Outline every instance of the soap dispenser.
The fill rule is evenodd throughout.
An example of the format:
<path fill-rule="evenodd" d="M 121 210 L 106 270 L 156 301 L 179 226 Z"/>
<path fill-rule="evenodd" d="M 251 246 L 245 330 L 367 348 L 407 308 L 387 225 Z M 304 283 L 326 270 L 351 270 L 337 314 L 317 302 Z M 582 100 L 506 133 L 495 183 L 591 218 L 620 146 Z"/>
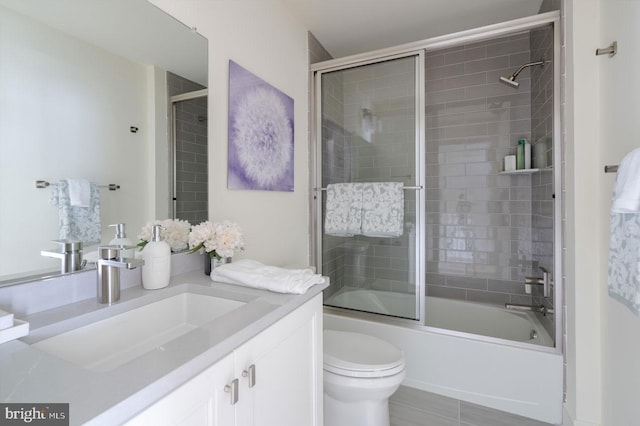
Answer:
<path fill-rule="evenodd" d="M 110 224 L 109 227 L 115 227 L 116 231 L 115 238 L 110 241 L 109 245 L 122 246 L 127 246 L 131 247 L 136 245 L 133 241 L 127 238 L 125 231 L 125 223 Z M 121 256 L 125 258 L 135 258 L 135 249 L 125 249 L 121 251 Z"/>
<path fill-rule="evenodd" d="M 147 243 L 142 251 L 142 257 L 144 261 L 142 268 L 142 284 L 145 289 L 157 289 L 166 287 L 169 283 L 170 278 L 171 252 L 169 244 L 161 239 L 161 233 L 162 225 L 153 225 L 151 240 Z"/>

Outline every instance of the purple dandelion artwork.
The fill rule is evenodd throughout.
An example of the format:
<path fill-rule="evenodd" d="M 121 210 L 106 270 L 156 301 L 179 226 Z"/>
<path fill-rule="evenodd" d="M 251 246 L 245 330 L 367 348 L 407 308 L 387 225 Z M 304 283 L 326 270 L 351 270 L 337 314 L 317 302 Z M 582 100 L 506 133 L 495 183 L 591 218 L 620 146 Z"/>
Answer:
<path fill-rule="evenodd" d="M 293 191 L 294 181 L 293 171 L 294 139 L 294 103 L 293 99 L 232 61 L 229 61 L 229 103 L 228 180 L 227 185 L 229 189 L 239 189 L 281 191 Z"/>

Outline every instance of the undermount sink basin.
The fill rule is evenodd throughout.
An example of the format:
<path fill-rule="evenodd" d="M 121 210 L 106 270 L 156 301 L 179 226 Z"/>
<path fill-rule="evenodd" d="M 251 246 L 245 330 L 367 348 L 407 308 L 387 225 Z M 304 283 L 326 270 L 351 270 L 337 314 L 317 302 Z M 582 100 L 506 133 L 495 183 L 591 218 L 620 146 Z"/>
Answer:
<path fill-rule="evenodd" d="M 149 304 L 35 343 L 33 347 L 93 371 L 110 371 L 185 334 L 214 319 L 246 304 L 242 302 L 205 295 L 186 292 Z"/>

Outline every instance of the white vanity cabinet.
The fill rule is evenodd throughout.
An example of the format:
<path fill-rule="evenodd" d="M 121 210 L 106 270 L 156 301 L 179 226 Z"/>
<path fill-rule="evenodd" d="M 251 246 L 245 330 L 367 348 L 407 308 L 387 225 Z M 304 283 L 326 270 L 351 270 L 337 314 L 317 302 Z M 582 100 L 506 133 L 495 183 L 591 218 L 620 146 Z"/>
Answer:
<path fill-rule="evenodd" d="M 242 345 L 224 358 L 159 401 L 130 421 L 128 425 L 199 425 L 222 426 L 322 426 L 322 295 L 319 294 Z M 232 401 L 235 395 L 238 400 Z"/>

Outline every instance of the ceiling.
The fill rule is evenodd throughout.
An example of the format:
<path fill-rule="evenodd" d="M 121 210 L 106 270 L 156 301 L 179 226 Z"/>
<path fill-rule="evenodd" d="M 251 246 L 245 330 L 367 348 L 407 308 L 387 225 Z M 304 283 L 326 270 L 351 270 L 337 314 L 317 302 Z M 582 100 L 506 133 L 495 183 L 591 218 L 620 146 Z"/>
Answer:
<path fill-rule="evenodd" d="M 346 56 L 417 41 L 436 36 L 537 14 L 543 0 L 282 0 L 293 15 L 303 22 L 334 58 Z"/>

